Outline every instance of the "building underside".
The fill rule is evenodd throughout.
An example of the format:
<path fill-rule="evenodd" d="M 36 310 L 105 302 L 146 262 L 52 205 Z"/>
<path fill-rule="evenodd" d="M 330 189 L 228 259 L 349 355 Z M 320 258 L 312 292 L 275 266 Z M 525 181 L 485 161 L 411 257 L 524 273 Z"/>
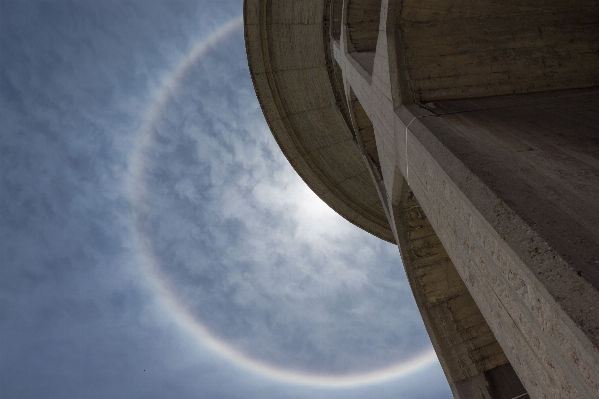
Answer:
<path fill-rule="evenodd" d="M 344 218 L 378 237 L 397 244 L 422 317 L 455 398 L 599 398 L 599 1 L 514 0 L 442 2 L 427 0 L 246 0 L 244 6 L 246 48 L 252 79 L 269 127 L 288 160 L 313 191 Z"/>

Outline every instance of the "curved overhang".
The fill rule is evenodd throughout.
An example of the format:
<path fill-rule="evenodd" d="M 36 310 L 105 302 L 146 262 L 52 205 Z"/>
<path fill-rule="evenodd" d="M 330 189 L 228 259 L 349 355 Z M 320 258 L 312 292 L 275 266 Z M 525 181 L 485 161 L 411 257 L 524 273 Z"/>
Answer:
<path fill-rule="evenodd" d="M 349 126 L 340 109 L 338 98 L 344 98 L 333 85 L 333 67 L 331 59 L 327 16 L 325 12 L 326 0 L 317 0 L 279 4 L 263 0 L 245 0 L 244 5 L 244 35 L 250 73 L 259 102 L 271 131 L 282 151 L 298 174 L 315 193 L 336 212 L 355 225 L 384 240 L 395 243 L 393 236 L 371 174 Z"/>

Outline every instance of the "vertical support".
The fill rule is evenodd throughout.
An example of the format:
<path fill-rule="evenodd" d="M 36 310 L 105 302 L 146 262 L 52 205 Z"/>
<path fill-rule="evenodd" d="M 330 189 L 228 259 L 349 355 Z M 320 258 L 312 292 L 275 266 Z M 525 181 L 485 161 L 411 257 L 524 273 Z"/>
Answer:
<path fill-rule="evenodd" d="M 526 392 L 478 307 L 456 269 L 416 198 L 398 170 L 395 177 L 392 208 L 393 214 L 392 220 L 407 276 L 426 327 L 449 383 L 455 398 L 464 399 L 511 399 L 518 396 L 523 398 L 527 397 Z"/>

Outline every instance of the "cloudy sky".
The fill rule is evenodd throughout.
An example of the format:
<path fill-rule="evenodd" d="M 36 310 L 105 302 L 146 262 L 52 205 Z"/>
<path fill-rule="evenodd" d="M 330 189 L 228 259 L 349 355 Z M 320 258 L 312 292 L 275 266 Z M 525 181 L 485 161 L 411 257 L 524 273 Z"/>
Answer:
<path fill-rule="evenodd" d="M 432 349 L 405 278 L 397 248 L 362 231 L 336 215 L 311 192 L 289 166 L 268 131 L 251 84 L 244 50 L 240 0 L 194 1 L 46 1 L 0 0 L 0 399 L 13 398 L 451 398 L 450 391 Z"/>

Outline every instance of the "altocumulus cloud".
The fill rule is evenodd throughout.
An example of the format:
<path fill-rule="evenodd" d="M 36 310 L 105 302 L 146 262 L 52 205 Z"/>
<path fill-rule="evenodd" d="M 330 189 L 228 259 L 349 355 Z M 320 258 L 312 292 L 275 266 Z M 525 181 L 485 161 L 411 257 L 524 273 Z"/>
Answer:
<path fill-rule="evenodd" d="M 143 207 L 132 209 L 127 194 L 126 175 L 139 130 L 159 88 L 195 44 L 241 13 L 241 1 L 195 2 L 38 2 L 4 1 L 0 3 L 0 111 L 3 121 L 0 145 L 0 239 L 2 266 L 0 270 L 0 397 L 179 397 L 390 397 L 402 394 L 414 397 L 447 397 L 448 391 L 438 366 L 427 369 L 428 375 L 351 391 L 321 391 L 264 380 L 221 359 L 181 329 L 176 318 L 161 313 L 161 300 L 147 283 L 147 273 L 132 237 L 138 227 L 151 244 L 165 279 L 182 305 L 194 318 L 238 351 L 283 368 L 328 373 L 369 370 L 401 361 L 430 347 L 404 278 L 396 249 L 356 229 L 323 205 L 295 175 L 271 138 L 250 85 L 241 32 L 223 41 L 189 71 L 154 128 L 154 137 L 145 160 Z M 134 210 L 142 215 L 139 227 L 132 224 Z M 422 379 L 440 381 L 423 387 Z"/>

